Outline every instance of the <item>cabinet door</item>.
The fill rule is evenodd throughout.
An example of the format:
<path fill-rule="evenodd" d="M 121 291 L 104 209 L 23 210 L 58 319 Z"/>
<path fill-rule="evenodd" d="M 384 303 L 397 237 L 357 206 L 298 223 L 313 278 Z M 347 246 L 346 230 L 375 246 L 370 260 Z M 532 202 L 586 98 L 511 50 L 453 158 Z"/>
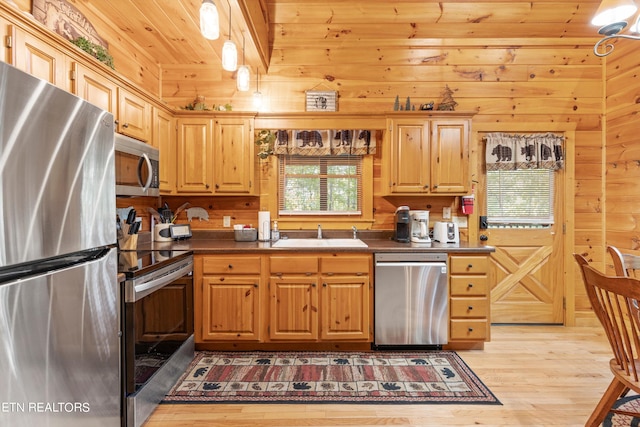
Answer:
<path fill-rule="evenodd" d="M 469 126 L 468 121 L 450 120 L 434 120 L 431 125 L 432 129 L 431 148 L 432 164 L 431 193 L 466 193 L 469 187 L 469 175 L 468 142 Z"/>
<path fill-rule="evenodd" d="M 204 276 L 203 281 L 202 316 L 203 329 L 202 334 L 203 340 L 245 340 L 258 341 L 260 337 L 260 276 Z"/>
<path fill-rule="evenodd" d="M 178 120 L 177 181 L 177 193 L 184 193 L 212 194 L 211 184 L 213 180 L 212 175 L 213 166 L 211 145 L 213 124 L 211 119 L 201 118 L 186 118 Z"/>
<path fill-rule="evenodd" d="M 160 336 L 165 340 L 184 341 L 194 333 L 193 292 L 192 278 L 181 278 L 144 298 L 141 303 L 135 305 L 136 312 L 136 340 L 144 342 L 157 342 Z"/>
<path fill-rule="evenodd" d="M 115 118 L 117 111 L 117 86 L 110 80 L 91 70 L 77 62 L 72 63 L 73 74 L 72 75 L 72 85 L 73 93 L 91 103 L 107 111 L 113 113 Z"/>
<path fill-rule="evenodd" d="M 124 134 L 142 141 L 147 142 L 151 140 L 151 106 L 141 98 L 119 87 L 118 92 L 118 100 L 119 102 L 117 124 L 117 132 Z"/>
<path fill-rule="evenodd" d="M 214 192 L 222 194 L 236 193 L 245 194 L 254 194 L 253 180 L 254 168 L 254 145 L 251 137 L 252 133 L 252 120 L 244 118 L 220 118 L 215 120 L 213 145 L 214 179 Z"/>
<path fill-rule="evenodd" d="M 50 45 L 28 33 L 15 27 L 13 49 L 15 62 L 13 65 L 22 70 L 67 91 L 69 90 L 69 80 L 67 76 L 66 56 L 61 52 Z"/>
<path fill-rule="evenodd" d="M 272 276 L 270 282 L 270 339 L 275 340 L 318 340 L 318 300 L 317 277 L 276 277 Z"/>
<path fill-rule="evenodd" d="M 159 172 L 160 192 L 163 194 L 173 194 L 176 190 L 176 131 L 175 120 L 167 113 L 159 109 L 155 109 L 153 124 L 152 144 L 159 149 Z"/>
<path fill-rule="evenodd" d="M 430 175 L 429 164 L 429 122 L 422 119 L 396 119 L 391 122 L 391 150 L 389 159 L 391 172 L 389 185 L 391 193 L 428 193 L 430 184 L 429 179 Z"/>
<path fill-rule="evenodd" d="M 13 42 L 15 39 L 15 26 L 10 24 L 7 20 L 0 16 L 0 35 L 2 38 L 0 45 L 0 60 L 15 66 L 15 49 L 13 48 L 14 44 Z"/>
<path fill-rule="evenodd" d="M 330 341 L 337 340 L 369 340 L 371 315 L 370 306 L 369 278 L 358 276 L 346 277 L 323 277 L 321 292 L 321 311 L 320 315 L 321 321 L 321 339 Z"/>

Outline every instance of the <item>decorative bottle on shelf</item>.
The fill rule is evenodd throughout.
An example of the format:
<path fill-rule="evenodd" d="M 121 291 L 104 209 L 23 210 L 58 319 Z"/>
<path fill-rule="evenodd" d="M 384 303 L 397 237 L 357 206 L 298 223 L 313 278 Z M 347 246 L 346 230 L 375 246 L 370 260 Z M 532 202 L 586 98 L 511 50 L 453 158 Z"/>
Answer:
<path fill-rule="evenodd" d="M 277 221 L 274 221 L 273 228 L 271 232 L 271 239 L 272 241 L 276 241 L 279 240 L 280 236 L 280 234 Z"/>

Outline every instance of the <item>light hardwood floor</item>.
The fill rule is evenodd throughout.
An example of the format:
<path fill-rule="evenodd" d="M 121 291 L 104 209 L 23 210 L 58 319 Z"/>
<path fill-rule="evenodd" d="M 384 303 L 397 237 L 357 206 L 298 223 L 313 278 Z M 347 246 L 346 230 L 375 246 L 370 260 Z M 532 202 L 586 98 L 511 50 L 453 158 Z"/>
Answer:
<path fill-rule="evenodd" d="M 159 405 L 144 427 L 213 426 L 245 426 L 256 427 L 271 426 L 474 426 L 583 426 L 585 422 L 612 378 L 608 366 L 611 352 L 601 328 L 583 327 L 578 328 L 558 326 L 492 326 L 492 342 L 486 344 L 484 350 L 458 351 L 462 358 L 492 391 L 503 405 L 436 405 L 284 404 Z"/>

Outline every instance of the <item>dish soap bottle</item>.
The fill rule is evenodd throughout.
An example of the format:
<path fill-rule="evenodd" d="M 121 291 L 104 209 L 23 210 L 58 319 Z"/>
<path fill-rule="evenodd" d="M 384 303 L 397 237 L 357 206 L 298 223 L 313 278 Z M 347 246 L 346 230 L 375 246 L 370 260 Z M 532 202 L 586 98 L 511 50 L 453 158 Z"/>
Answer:
<path fill-rule="evenodd" d="M 273 228 L 271 232 L 271 239 L 272 241 L 276 241 L 279 240 L 280 236 L 280 234 L 277 221 L 274 221 L 273 226 Z"/>

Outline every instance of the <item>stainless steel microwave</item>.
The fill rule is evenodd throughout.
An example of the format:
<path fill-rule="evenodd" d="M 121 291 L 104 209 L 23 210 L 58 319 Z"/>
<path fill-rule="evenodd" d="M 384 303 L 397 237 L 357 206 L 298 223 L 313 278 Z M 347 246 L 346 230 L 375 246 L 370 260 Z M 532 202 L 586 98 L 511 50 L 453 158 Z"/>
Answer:
<path fill-rule="evenodd" d="M 152 146 L 124 135 L 115 133 L 115 158 L 116 180 L 116 196 L 159 196 L 159 150 Z"/>

